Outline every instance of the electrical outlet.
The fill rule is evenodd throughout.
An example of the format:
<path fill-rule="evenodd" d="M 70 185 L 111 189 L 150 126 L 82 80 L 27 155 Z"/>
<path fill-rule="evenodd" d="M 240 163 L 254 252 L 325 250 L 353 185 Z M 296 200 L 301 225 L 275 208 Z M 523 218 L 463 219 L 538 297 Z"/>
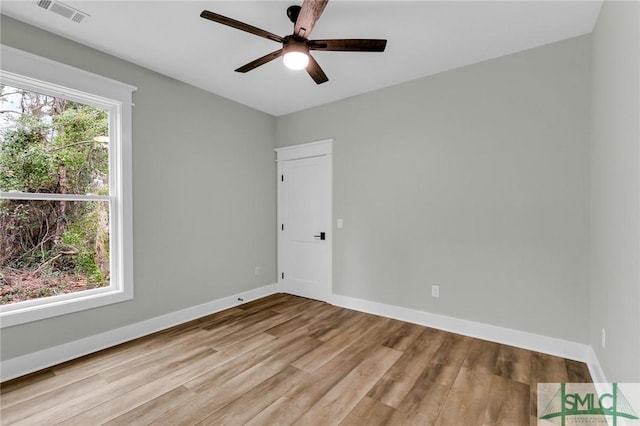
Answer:
<path fill-rule="evenodd" d="M 439 286 L 437 285 L 432 285 L 432 292 L 431 290 L 432 297 L 439 297 Z"/>
<path fill-rule="evenodd" d="M 602 328 L 601 333 L 601 345 L 604 350 L 606 346 L 606 332 L 604 328 Z"/>
<path fill-rule="evenodd" d="M 255 266 L 254 271 L 254 276 L 260 276 L 261 272 L 261 268 L 259 266 Z"/>

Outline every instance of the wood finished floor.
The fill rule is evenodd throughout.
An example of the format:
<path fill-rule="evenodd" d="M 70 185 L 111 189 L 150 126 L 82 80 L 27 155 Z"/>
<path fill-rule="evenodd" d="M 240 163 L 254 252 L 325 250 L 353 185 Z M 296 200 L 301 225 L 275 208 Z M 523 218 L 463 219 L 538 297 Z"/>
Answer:
<path fill-rule="evenodd" d="M 0 424 L 5 425 L 224 425 L 447 425 L 458 426 L 489 425 L 536 425 L 536 383 L 541 382 L 591 382 L 586 364 L 345 309 L 319 302 L 283 294 L 277 294 L 252 302 L 2 384 L 0 404 Z"/>

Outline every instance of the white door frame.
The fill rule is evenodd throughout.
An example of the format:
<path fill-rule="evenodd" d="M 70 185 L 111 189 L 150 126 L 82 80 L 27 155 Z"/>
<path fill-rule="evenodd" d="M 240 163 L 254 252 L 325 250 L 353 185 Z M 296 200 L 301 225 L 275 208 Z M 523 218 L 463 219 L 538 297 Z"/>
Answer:
<path fill-rule="evenodd" d="M 332 172 L 332 155 L 333 139 L 327 139 L 318 141 L 278 148 L 274 149 L 276 150 L 277 174 L 276 178 L 278 182 L 282 173 L 282 162 L 289 160 L 293 160 L 323 156 L 327 156 L 329 165 L 329 185 L 331 189 L 331 194 L 327 208 L 329 209 L 329 221 L 327 231 L 328 234 L 327 239 L 329 254 L 328 276 L 329 278 L 323 291 L 325 302 L 331 302 L 332 294 L 332 271 L 333 249 L 333 230 L 332 201 L 333 197 Z M 282 213 L 280 208 L 282 195 L 278 184 L 277 201 L 278 209 L 277 213 L 278 247 L 278 287 L 280 292 L 284 290 L 282 282 L 283 259 L 281 249 L 283 242 L 283 238 L 280 227 L 283 222 Z"/>

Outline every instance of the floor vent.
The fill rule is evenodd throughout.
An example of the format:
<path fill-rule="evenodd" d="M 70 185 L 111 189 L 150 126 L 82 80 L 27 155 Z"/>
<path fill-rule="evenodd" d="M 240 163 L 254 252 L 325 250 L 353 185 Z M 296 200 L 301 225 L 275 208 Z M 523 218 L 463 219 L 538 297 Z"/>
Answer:
<path fill-rule="evenodd" d="M 80 23 L 86 19 L 89 15 L 71 7 L 63 3 L 56 0 L 37 0 L 36 5 L 40 7 L 55 13 L 65 18 L 72 20 L 73 22 Z"/>

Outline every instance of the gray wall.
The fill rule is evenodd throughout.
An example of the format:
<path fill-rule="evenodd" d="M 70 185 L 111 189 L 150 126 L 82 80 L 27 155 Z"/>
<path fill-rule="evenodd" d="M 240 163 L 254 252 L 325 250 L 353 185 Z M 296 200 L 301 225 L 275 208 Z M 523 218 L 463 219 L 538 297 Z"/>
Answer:
<path fill-rule="evenodd" d="M 606 1 L 603 6 L 593 34 L 592 138 L 591 249 L 591 343 L 609 380 L 623 382 L 640 382 L 640 140 L 640 2 L 612 2 Z M 601 346 L 601 329 L 606 328 L 606 351 Z"/>
<path fill-rule="evenodd" d="M 333 289 L 335 293 L 586 343 L 589 339 L 588 255 L 589 199 L 590 36 L 584 36 L 488 61 L 282 117 L 277 119 L 277 145 L 284 146 L 334 137 L 334 218 L 344 218 L 344 229 L 335 229 Z M 432 284 L 440 285 L 440 299 L 430 297 Z"/>
<path fill-rule="evenodd" d="M 1 21 L 1 37 L 2 43 L 137 86 L 139 90 L 134 93 L 133 128 L 133 158 L 135 297 L 133 301 L 3 329 L 0 334 L 3 360 L 46 348 L 276 282 L 274 152 L 275 118 L 169 78 L 2 16 Z M 254 277 L 254 266 L 261 266 L 261 277 Z"/>
<path fill-rule="evenodd" d="M 134 232 L 136 297 L 134 301 L 5 329 L 1 332 L 3 360 L 275 282 L 275 197 L 273 147 L 334 137 L 334 218 L 344 218 L 346 228 L 334 231 L 334 292 L 341 294 L 592 344 L 610 381 L 640 381 L 640 168 L 639 3 L 605 2 L 593 36 L 580 37 L 451 71 L 279 118 L 275 118 L 2 16 L 2 43 L 139 86 L 134 96 Z M 439 300 L 429 297 L 432 283 L 442 286 Z M 600 348 L 600 329 L 607 329 L 607 350 Z M 262 266 L 262 277 L 253 277 L 253 266 Z"/>

